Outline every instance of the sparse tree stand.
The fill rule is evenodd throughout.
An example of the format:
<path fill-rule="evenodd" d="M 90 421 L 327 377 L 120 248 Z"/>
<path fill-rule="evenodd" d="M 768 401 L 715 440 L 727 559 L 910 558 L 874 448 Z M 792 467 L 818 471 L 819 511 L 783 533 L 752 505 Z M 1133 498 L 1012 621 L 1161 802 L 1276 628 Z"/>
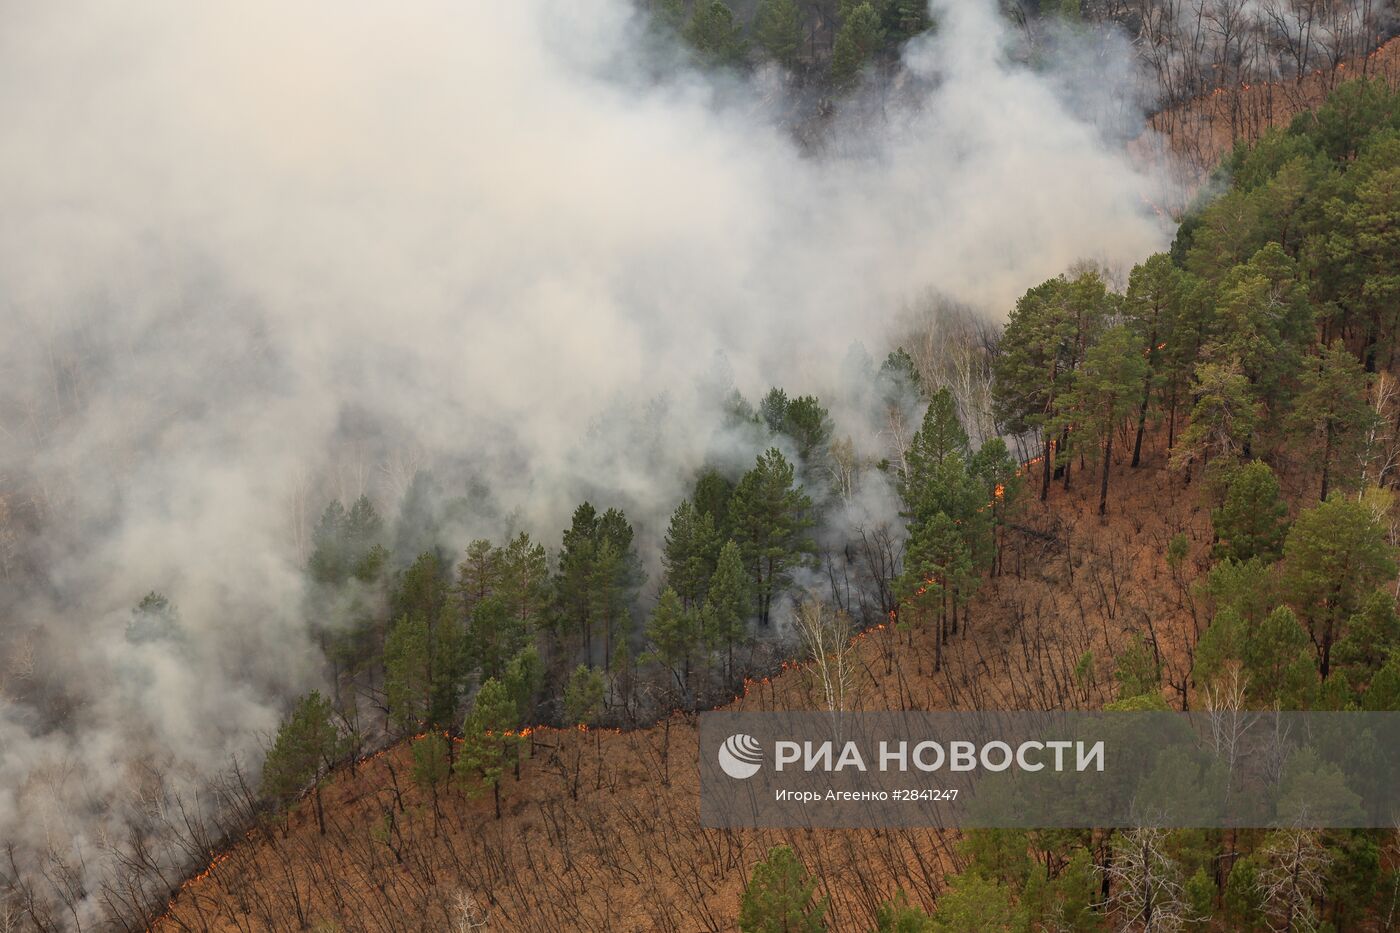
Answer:
<path fill-rule="evenodd" d="M 1113 439 L 1116 427 L 1131 412 L 1134 391 L 1147 377 L 1147 365 L 1137 340 L 1126 326 L 1111 328 L 1086 354 L 1073 387 L 1064 400 L 1063 425 L 1079 424 L 1093 432 L 1091 436 L 1101 448 L 1102 462 L 1098 515 L 1106 516 Z"/>
<path fill-rule="evenodd" d="M 742 933 L 818 933 L 827 929 L 825 914 L 828 906 L 826 898 L 814 899 L 817 884 L 788 846 L 775 846 L 770 851 L 767 858 L 756 865 L 742 898 L 738 925 Z"/>
<path fill-rule="evenodd" d="M 345 748 L 345 742 L 333 722 L 333 712 L 329 701 L 315 690 L 298 701 L 292 712 L 279 730 L 264 763 L 261 788 L 263 795 L 278 801 L 284 806 L 310 784 L 312 789 L 319 834 L 325 835 L 326 829 L 321 793 L 321 782 Z"/>

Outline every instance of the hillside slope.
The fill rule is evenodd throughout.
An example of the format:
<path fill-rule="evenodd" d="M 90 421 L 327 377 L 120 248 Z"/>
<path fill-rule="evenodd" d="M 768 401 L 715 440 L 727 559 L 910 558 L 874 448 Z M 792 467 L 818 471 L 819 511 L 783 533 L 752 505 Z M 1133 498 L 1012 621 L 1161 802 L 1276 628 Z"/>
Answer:
<path fill-rule="evenodd" d="M 749 868 L 775 843 L 792 845 L 820 883 L 839 929 L 870 928 L 878 905 L 902 887 L 914 900 L 932 904 L 945 874 L 958 866 L 954 834 L 931 830 L 805 831 L 724 831 L 699 828 L 695 720 L 679 714 L 660 724 L 633 732 L 540 730 L 531 736 L 531 752 L 519 775 L 503 780 L 503 818 L 495 820 L 489 795 L 472 801 L 453 789 L 434 802 L 410 781 L 411 750 L 404 742 L 335 777 L 325 792 L 326 835 L 320 835 L 309 798 L 292 814 L 284 830 L 268 820 L 183 887 L 156 930 L 310 929 L 360 931 L 456 929 L 466 903 L 478 905 L 494 930 L 731 930 Z M 853 708 L 877 709 L 1096 707 L 1112 697 L 1113 659 L 1134 633 L 1161 646 L 1169 680 L 1181 676 L 1185 635 L 1195 624 L 1185 595 L 1193 564 L 1176 576 L 1165 560 L 1167 541 L 1184 532 L 1199 552 L 1208 547 L 1211 525 L 1194 489 L 1166 469 L 1160 443 L 1141 469 L 1114 466 L 1118 505 L 1104 524 L 1094 514 L 1097 489 L 1055 486 L 1048 504 L 1033 503 L 1006 544 L 1005 572 L 982 590 L 936 672 L 930 632 L 876 628 L 856 638 L 860 677 Z M 727 710 L 820 708 L 811 666 L 793 665 L 771 679 L 751 683 Z M 1088 675 L 1071 682 L 1064 675 L 1089 655 Z"/>

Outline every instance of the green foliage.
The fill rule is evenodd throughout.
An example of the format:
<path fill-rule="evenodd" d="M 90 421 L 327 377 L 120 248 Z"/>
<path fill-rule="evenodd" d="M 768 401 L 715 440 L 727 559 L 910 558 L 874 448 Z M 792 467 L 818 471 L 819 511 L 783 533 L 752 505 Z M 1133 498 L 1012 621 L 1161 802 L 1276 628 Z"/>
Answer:
<path fill-rule="evenodd" d="M 387 559 L 387 552 L 383 546 L 383 522 L 367 497 L 362 495 L 355 501 L 348 513 L 337 499 L 327 506 L 313 533 L 311 557 L 308 562 L 308 571 L 315 582 L 327 585 L 340 585 L 353 578 L 366 583 L 378 577 Z"/>
<path fill-rule="evenodd" d="M 894 897 L 877 908 L 875 933 L 925 933 L 933 928 L 933 919 L 917 905 L 910 904 L 906 893 L 901 888 Z"/>
<path fill-rule="evenodd" d="M 697 477 L 691 499 L 698 512 L 709 516 L 718 537 L 722 540 L 729 536 L 729 508 L 735 485 L 714 469 L 706 469 Z"/>
<path fill-rule="evenodd" d="M 451 776 L 451 766 L 449 760 L 450 742 L 441 732 L 431 731 L 414 740 L 411 747 L 412 754 L 411 777 L 415 784 L 435 795 Z"/>
<path fill-rule="evenodd" d="M 715 65 L 735 67 L 744 64 L 747 48 L 742 29 L 729 6 L 720 0 L 697 0 L 695 11 L 683 32 L 685 38 L 705 62 Z"/>
<path fill-rule="evenodd" d="M 827 929 L 825 918 L 827 900 L 815 898 L 816 880 L 811 878 L 792 850 L 786 846 L 774 846 L 765 859 L 756 865 L 742 898 L 738 926 L 743 933 L 818 933 Z"/>
<path fill-rule="evenodd" d="M 733 646 L 746 639 L 748 612 L 752 602 L 747 575 L 738 545 L 730 540 L 721 549 L 702 615 L 703 639 L 708 650 L 717 651 L 723 646 L 731 660 Z"/>
<path fill-rule="evenodd" d="M 884 37 L 880 16 L 869 2 L 863 2 L 851 7 L 844 17 L 835 39 L 832 56 L 831 77 L 834 84 L 839 87 L 848 87 L 855 83 L 862 69 L 881 46 Z"/>
<path fill-rule="evenodd" d="M 1212 915 L 1216 890 L 1214 882 L 1208 875 L 1204 867 L 1199 867 L 1186 882 L 1183 891 L 1188 910 L 1188 917 L 1199 920 L 1206 920 Z"/>
<path fill-rule="evenodd" d="M 975 871 L 990 879 L 1016 887 L 1023 885 L 1029 875 L 1031 866 L 1028 834 L 1023 830 L 996 828 L 969 830 L 962 843 L 962 850 L 970 863 L 969 870 Z"/>
<path fill-rule="evenodd" d="M 563 634 L 582 649 L 585 660 L 593 658 L 595 637 L 602 635 L 604 660 L 611 656 L 614 639 L 631 628 L 633 607 L 641 578 L 640 562 L 635 549 L 633 530 L 622 511 L 613 508 L 600 515 L 589 502 L 583 502 L 574 512 L 570 527 L 564 532 L 555 582 L 556 614 Z"/>
<path fill-rule="evenodd" d="M 1064 396 L 1057 427 L 1073 438 L 1085 433 L 1085 443 L 1092 444 L 1101 455 L 1101 487 L 1099 515 L 1106 513 L 1113 437 L 1117 426 L 1137 404 L 1141 390 L 1148 376 L 1148 365 L 1142 354 L 1138 339 L 1127 326 L 1119 325 L 1104 332 L 1099 339 L 1086 353 L 1070 389 Z M 1060 453 L 1067 458 L 1073 450 L 1072 445 Z"/>
<path fill-rule="evenodd" d="M 1386 129 L 1400 128 L 1400 104 L 1394 91 L 1383 78 L 1363 79 L 1341 83 L 1331 92 L 1322 106 L 1314 110 L 1300 112 L 1289 127 L 1289 134 L 1305 136 L 1330 158 L 1339 162 L 1353 159 L 1370 136 Z"/>
<path fill-rule="evenodd" d="M 333 721 L 333 712 L 330 702 L 317 691 L 312 691 L 299 699 L 279 729 L 264 762 L 261 781 L 261 794 L 285 805 L 307 786 L 318 782 L 340 756 L 348 749 Z"/>
<path fill-rule="evenodd" d="M 1088 348 L 1093 344 L 1117 302 L 1097 272 L 1085 272 L 1072 279 L 1054 278 L 1027 291 L 1012 310 L 994 366 L 993 410 L 997 423 L 1014 435 L 1034 431 L 1041 433 L 1043 451 L 1041 498 L 1049 493 L 1051 444 L 1063 413 L 1062 399 L 1072 390 L 1075 374 Z"/>
<path fill-rule="evenodd" d="M 1217 542 L 1212 552 L 1216 558 L 1244 561 L 1256 558 L 1271 564 L 1282 556 L 1282 547 L 1287 528 L 1287 506 L 1282 497 L 1277 479 L 1268 464 L 1255 460 L 1242 466 L 1232 473 L 1223 505 L 1211 514 Z"/>
<path fill-rule="evenodd" d="M 1326 500 L 1332 483 L 1334 464 L 1354 462 L 1357 458 L 1368 430 L 1374 423 L 1375 415 L 1367 399 L 1370 377 L 1363 370 L 1361 364 L 1345 347 L 1341 340 L 1336 340 L 1305 366 L 1301 375 L 1302 386 L 1291 417 L 1293 431 L 1304 440 L 1306 449 L 1313 454 L 1321 475 L 1320 499 Z M 1342 475 L 1346 486 L 1354 486 L 1357 475 L 1349 473 Z"/>
<path fill-rule="evenodd" d="M 1178 468 L 1185 468 L 1198 459 L 1208 462 L 1213 458 L 1224 468 L 1233 465 L 1250 443 L 1261 416 L 1260 406 L 1255 397 L 1250 380 L 1241 370 L 1238 360 L 1232 359 L 1225 363 L 1202 363 L 1197 366 L 1192 391 L 1196 401 L 1191 413 L 1189 426 L 1180 436 L 1172 452 L 1172 465 Z"/>
<path fill-rule="evenodd" d="M 152 591 L 142 598 L 132 611 L 124 632 L 125 638 L 129 643 L 138 644 L 160 641 L 178 640 L 183 637 L 179 613 L 177 609 L 164 594 Z"/>
<path fill-rule="evenodd" d="M 794 0 L 760 0 L 755 15 L 753 28 L 754 38 L 769 58 L 787 68 L 793 69 L 797 64 L 802 41 L 801 19 L 799 10 Z"/>
<path fill-rule="evenodd" d="M 605 692 L 604 680 L 601 672 L 586 665 L 579 665 L 570 677 L 564 693 L 563 704 L 565 722 L 571 724 L 593 724 L 602 712 Z"/>
<path fill-rule="evenodd" d="M 391 720 L 402 731 L 415 731 L 424 725 L 427 720 L 431 703 L 431 670 L 427 621 L 418 616 L 401 616 L 389 630 L 384 651 L 385 677 L 385 696 Z"/>
<path fill-rule="evenodd" d="M 664 30 L 676 33 L 680 33 L 686 23 L 686 13 L 684 0 L 650 0 L 649 6 L 653 17 L 654 24 Z"/>
<path fill-rule="evenodd" d="M 1391 711 L 1400 710 L 1400 654 L 1396 654 L 1374 675 L 1363 698 L 1362 707 L 1368 711 Z"/>
<path fill-rule="evenodd" d="M 1119 685 L 1119 697 L 1124 698 L 1160 694 L 1161 673 L 1160 662 L 1152 650 L 1142 640 L 1139 636 L 1133 635 L 1127 648 L 1117 656 L 1114 676 Z"/>
<path fill-rule="evenodd" d="M 1385 589 L 1378 589 L 1367 598 L 1359 610 L 1347 622 L 1345 634 L 1336 645 L 1333 661 L 1355 691 L 1363 691 L 1375 673 L 1400 651 L 1400 621 L 1394 596 Z"/>
<path fill-rule="evenodd" d="M 662 592 L 655 611 L 646 626 L 646 637 L 651 649 L 647 657 L 665 667 L 674 677 L 678 688 L 683 695 L 689 696 L 691 665 L 701 640 L 700 619 L 697 611 L 686 609 L 675 590 L 669 587 Z"/>
<path fill-rule="evenodd" d="M 729 507 L 733 537 L 748 571 L 760 625 L 767 626 L 770 622 L 772 605 L 790 586 L 793 571 L 810 561 L 814 546 L 807 533 L 813 523 L 811 499 L 794 483 L 794 470 L 776 447 L 757 457 L 756 466 L 743 476 L 736 488 Z"/>
<path fill-rule="evenodd" d="M 951 877 L 948 886 L 940 895 L 935 905 L 932 924 L 928 929 L 937 933 L 960 933 L 971 930 L 1011 933 L 1022 930 L 1026 923 L 1025 911 L 1013 902 L 1012 893 L 1009 888 L 974 872 L 965 872 Z"/>
<path fill-rule="evenodd" d="M 504 684 L 494 679 L 488 679 L 480 687 L 462 726 L 463 741 L 454 767 L 456 777 L 470 795 L 475 795 L 484 787 L 491 787 L 496 796 L 496 816 L 500 816 L 499 783 L 506 764 L 518 751 L 519 736 L 515 731 L 519 726 L 519 712 L 517 700 Z"/>
<path fill-rule="evenodd" d="M 662 560 L 667 583 L 680 597 L 685 609 L 697 608 L 703 600 L 716 566 L 720 545 L 713 518 L 709 513 L 699 511 L 689 499 L 682 501 L 673 514 L 664 541 Z"/>
<path fill-rule="evenodd" d="M 529 724 L 536 722 L 536 715 L 540 694 L 544 685 L 545 672 L 538 651 L 534 645 L 528 645 L 516 654 L 506 667 L 503 682 L 516 703 L 518 723 Z"/>
<path fill-rule="evenodd" d="M 1380 522 L 1364 503 L 1335 496 L 1298 516 L 1285 541 L 1282 583 L 1291 603 L 1305 622 L 1315 644 L 1323 679 L 1330 673 L 1332 647 L 1343 634 L 1343 626 L 1382 581 L 1395 577 L 1396 569 L 1393 553 Z"/>

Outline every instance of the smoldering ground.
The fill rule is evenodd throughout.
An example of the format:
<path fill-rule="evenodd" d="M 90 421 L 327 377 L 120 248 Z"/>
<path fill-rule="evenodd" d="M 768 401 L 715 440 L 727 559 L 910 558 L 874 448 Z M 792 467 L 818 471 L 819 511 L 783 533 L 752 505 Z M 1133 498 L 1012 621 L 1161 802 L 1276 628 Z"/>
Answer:
<path fill-rule="evenodd" d="M 604 495 L 628 509 L 651 552 L 697 467 L 716 455 L 752 461 L 751 441 L 726 435 L 704 385 L 718 351 L 750 397 L 772 384 L 821 395 L 842 418 L 840 363 L 854 340 L 882 355 L 900 307 L 931 288 L 994 317 L 1023 290 L 1086 256 L 1124 266 L 1163 246 L 1166 233 L 1142 201 L 1154 188 L 1078 112 L 1063 79 L 1015 66 L 1004 53 L 1009 37 L 990 0 L 939 4 L 940 31 L 910 47 L 907 67 L 928 86 L 916 106 L 851 121 L 861 136 L 808 155 L 743 85 L 678 66 L 657 77 L 655 40 L 626 0 L 194 5 L 163 2 L 39 4 L 0 2 L 0 279 L 0 482 L 10 534 L 0 635 L 0 834 L 22 872 L 72 873 L 81 919 L 98 916 L 112 847 L 237 757 L 252 763 L 289 697 L 319 684 L 323 669 L 301 614 L 307 532 L 327 498 L 368 492 L 390 511 L 419 467 L 486 482 L 492 506 L 454 534 L 495 534 L 510 523 L 553 543 L 582 495 Z M 178 633 L 167 638 L 129 639 L 130 606 L 154 588 L 179 605 Z M 879 441 L 846 418 L 837 428 L 872 452 Z M 890 496 L 869 492 L 863 508 L 891 510 Z"/>

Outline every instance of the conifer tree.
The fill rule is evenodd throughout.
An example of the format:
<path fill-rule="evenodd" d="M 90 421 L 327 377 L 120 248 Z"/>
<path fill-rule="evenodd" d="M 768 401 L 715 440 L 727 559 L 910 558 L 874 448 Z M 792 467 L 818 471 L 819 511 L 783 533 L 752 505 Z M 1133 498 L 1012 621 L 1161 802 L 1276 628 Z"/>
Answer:
<path fill-rule="evenodd" d="M 1367 390 L 1370 380 L 1359 362 L 1338 339 L 1323 350 L 1318 358 L 1308 361 L 1301 374 L 1301 389 L 1291 416 L 1293 431 L 1309 440 L 1321 473 L 1320 500 L 1326 500 L 1331 488 L 1335 465 L 1354 462 L 1375 415 L 1367 400 Z"/>
<path fill-rule="evenodd" d="M 1215 558 L 1245 561 L 1257 557 L 1269 564 L 1280 558 L 1287 529 L 1287 506 L 1282 497 L 1278 481 L 1270 467 L 1262 461 L 1250 461 L 1232 474 L 1223 505 L 1212 512 L 1212 520 L 1217 541 L 1213 550 Z"/>
<path fill-rule="evenodd" d="M 724 650 L 726 680 L 733 680 L 733 652 L 735 645 L 743 642 L 747 635 L 747 620 L 752 601 L 742 555 L 737 544 L 730 539 L 721 549 L 704 608 L 704 635 L 707 647 L 712 651 Z"/>
<path fill-rule="evenodd" d="M 816 883 L 788 846 L 774 846 L 765 859 L 756 865 L 741 900 L 739 927 L 742 933 L 818 933 L 827 929 L 825 918 L 828 900 L 815 898 Z"/>
<path fill-rule="evenodd" d="M 1136 400 L 1134 394 L 1146 378 L 1147 368 L 1136 339 L 1127 327 L 1119 326 L 1106 331 L 1098 342 L 1086 353 L 1070 392 L 1065 396 L 1061 424 L 1079 426 L 1078 431 L 1099 447 L 1102 462 L 1098 514 L 1106 515 L 1113 439 L 1116 427 L 1130 412 Z"/>
<path fill-rule="evenodd" d="M 697 612 L 686 610 L 675 590 L 668 587 L 662 593 L 656 608 L 645 629 L 646 637 L 651 648 L 649 657 L 664 667 L 672 676 L 681 695 L 689 700 L 691 665 L 700 640 L 699 619 Z"/>
<path fill-rule="evenodd" d="M 684 29 L 684 36 L 705 62 L 716 65 L 732 67 L 742 65 L 746 55 L 746 45 L 741 27 L 729 6 L 720 0 L 698 0 L 690 21 Z"/>
<path fill-rule="evenodd" d="M 464 785 L 469 796 L 475 795 L 483 785 L 492 788 L 496 819 L 501 817 L 500 781 L 506 765 L 518 752 L 519 737 L 515 732 L 519 725 L 517 701 L 504 684 L 494 679 L 487 679 L 480 688 L 462 726 L 463 740 L 454 768 L 458 780 Z"/>
<path fill-rule="evenodd" d="M 769 58 L 786 68 L 793 69 L 797 64 L 802 41 L 800 13 L 794 0 L 760 0 L 754 19 L 754 37 Z"/>
<path fill-rule="evenodd" d="M 333 721 L 333 713 L 330 703 L 315 690 L 298 700 L 291 713 L 280 727 L 264 763 L 261 786 L 262 794 L 285 804 L 308 785 L 312 786 L 318 829 L 321 835 L 325 835 L 325 821 L 321 793 L 321 781 L 347 747 Z"/>
<path fill-rule="evenodd" d="M 760 627 L 770 625 L 772 605 L 791 584 L 793 571 L 808 562 L 815 548 L 807 533 L 813 523 L 811 501 L 802 488 L 795 485 L 793 468 L 776 447 L 757 457 L 756 466 L 743 476 L 735 490 L 730 506 L 730 520 L 735 541 L 748 569 Z"/>
<path fill-rule="evenodd" d="M 1334 495 L 1325 502 L 1300 514 L 1289 532 L 1284 547 L 1283 584 L 1291 603 L 1306 624 L 1316 650 L 1323 680 L 1330 674 L 1333 645 L 1345 635 L 1344 625 L 1381 582 L 1395 577 L 1394 555 L 1381 524 L 1365 504 Z"/>
<path fill-rule="evenodd" d="M 868 1 L 850 5 L 844 16 L 834 42 L 831 69 L 832 82 L 839 87 L 848 87 L 854 84 L 862 69 L 880 47 L 883 41 L 883 32 L 879 14 Z"/>
<path fill-rule="evenodd" d="M 697 608 L 703 600 L 718 556 L 719 543 L 711 514 L 698 511 L 690 500 L 683 500 L 673 514 L 664 541 L 662 561 L 668 585 L 676 591 L 686 609 Z"/>
<path fill-rule="evenodd" d="M 586 665 L 579 665 L 570 677 L 564 693 L 563 704 L 565 722 L 571 725 L 589 725 L 594 723 L 602 712 L 605 692 L 605 684 L 601 672 Z"/>

